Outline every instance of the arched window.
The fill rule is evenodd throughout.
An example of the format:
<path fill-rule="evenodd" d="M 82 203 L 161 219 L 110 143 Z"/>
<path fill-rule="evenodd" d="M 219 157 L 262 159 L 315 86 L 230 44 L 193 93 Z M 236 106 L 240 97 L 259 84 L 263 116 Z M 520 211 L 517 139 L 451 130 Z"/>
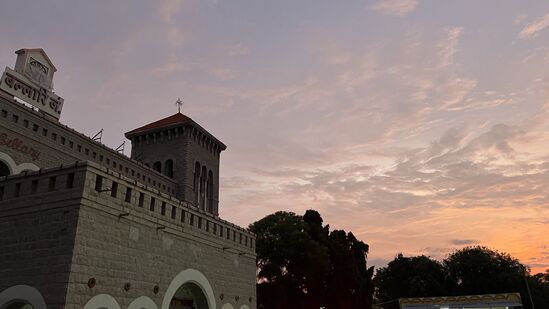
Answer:
<path fill-rule="evenodd" d="M 206 189 L 207 183 L 207 170 L 205 166 L 202 166 L 202 171 L 200 177 L 200 205 L 203 210 L 206 210 L 206 193 L 207 187 Z"/>
<path fill-rule="evenodd" d="M 162 168 L 162 165 L 160 161 L 156 161 L 155 163 L 154 161 L 153 168 L 154 170 L 158 172 L 161 172 Z"/>
<path fill-rule="evenodd" d="M 195 193 L 195 204 L 198 208 L 199 196 L 199 188 L 200 166 L 199 162 L 196 162 L 195 165 L 193 183 L 193 189 Z"/>
<path fill-rule="evenodd" d="M 169 176 L 167 177 L 173 178 L 173 160 L 169 159 L 165 161 L 164 168 L 164 175 Z"/>
<path fill-rule="evenodd" d="M 213 172 L 210 170 L 208 173 L 207 190 L 207 194 L 208 212 L 213 213 Z"/>

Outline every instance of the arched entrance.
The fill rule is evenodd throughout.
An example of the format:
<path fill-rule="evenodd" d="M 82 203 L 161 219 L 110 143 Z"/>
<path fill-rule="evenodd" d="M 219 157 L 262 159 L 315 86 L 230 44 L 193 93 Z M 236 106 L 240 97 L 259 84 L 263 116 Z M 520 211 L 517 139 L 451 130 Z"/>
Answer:
<path fill-rule="evenodd" d="M 205 276 L 195 269 L 188 269 L 179 273 L 171 282 L 166 291 L 162 304 L 162 309 L 216 309 L 216 303 L 212 287 Z"/>
<path fill-rule="evenodd" d="M 198 285 L 194 283 L 189 282 L 184 284 L 176 291 L 175 295 L 171 298 L 169 309 L 208 309 L 208 303 L 205 295 L 202 290 Z"/>
<path fill-rule="evenodd" d="M 84 305 L 83 309 L 121 309 L 121 308 L 117 301 L 111 295 L 105 294 L 100 294 L 93 297 Z"/>
<path fill-rule="evenodd" d="M 44 300 L 42 296 L 38 290 L 33 287 L 24 285 L 17 285 L 6 289 L 0 293 L 0 309 L 46 309 L 46 305 Z"/>
<path fill-rule="evenodd" d="M 34 307 L 30 304 L 26 302 L 14 302 L 5 307 L 5 309 L 34 309 Z"/>
<path fill-rule="evenodd" d="M 40 168 L 36 165 L 32 163 L 23 163 L 18 165 L 9 155 L 3 152 L 0 152 L 0 177 L 9 175 L 16 174 L 26 171 L 38 171 Z"/>
<path fill-rule="evenodd" d="M 132 301 L 128 307 L 128 309 L 155 309 L 159 308 L 156 305 L 153 300 L 146 296 L 142 296 Z"/>
<path fill-rule="evenodd" d="M 4 162 L 0 160 L 0 177 L 7 176 L 11 174 L 11 171 L 8 165 Z"/>

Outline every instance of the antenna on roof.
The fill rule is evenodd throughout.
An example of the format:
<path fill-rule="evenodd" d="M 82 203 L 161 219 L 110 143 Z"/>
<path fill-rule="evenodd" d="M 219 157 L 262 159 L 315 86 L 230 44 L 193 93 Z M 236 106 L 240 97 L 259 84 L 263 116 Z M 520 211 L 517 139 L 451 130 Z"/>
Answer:
<path fill-rule="evenodd" d="M 178 113 L 180 113 L 181 107 L 182 107 L 184 103 L 179 97 L 176 102 L 175 103 L 175 104 L 178 108 Z"/>
<path fill-rule="evenodd" d="M 124 154 L 124 152 L 125 140 L 121 145 L 116 148 L 115 151 L 120 152 L 118 153 Z"/>
<path fill-rule="evenodd" d="M 102 128 L 98 133 L 93 136 L 92 139 L 93 140 L 97 142 L 101 142 L 103 130 Z"/>

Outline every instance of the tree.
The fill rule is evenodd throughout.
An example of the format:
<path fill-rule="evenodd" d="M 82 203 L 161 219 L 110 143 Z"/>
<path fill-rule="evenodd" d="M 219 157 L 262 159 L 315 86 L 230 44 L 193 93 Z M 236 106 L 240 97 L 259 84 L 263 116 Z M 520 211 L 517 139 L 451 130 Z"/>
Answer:
<path fill-rule="evenodd" d="M 508 254 L 495 251 L 485 247 L 478 246 L 474 246 L 455 251 L 444 260 L 444 265 L 452 285 L 452 294 L 457 295 L 519 292 L 525 309 L 531 308 L 531 302 L 526 286 L 527 281 L 531 290 L 536 308 L 546 308 L 549 301 L 549 295 L 547 285 L 547 276 L 542 274 L 531 276 L 528 269 L 517 260 Z"/>
<path fill-rule="evenodd" d="M 385 302 L 401 298 L 413 297 L 442 296 L 448 294 L 448 285 L 444 268 L 441 263 L 426 256 L 406 257 L 399 253 L 387 266 L 377 270 L 374 282 L 376 289 L 376 298 L 378 302 Z"/>
<path fill-rule="evenodd" d="M 521 287 L 525 286 L 524 277 L 527 271 L 525 267 L 516 259 L 507 254 L 494 251 L 485 247 L 475 246 L 477 247 L 468 247 L 456 251 L 447 257 L 443 262 L 452 285 L 452 294 L 458 295 L 486 294 L 491 293 L 508 293 L 517 292 Z"/>
<path fill-rule="evenodd" d="M 531 292 L 534 303 L 536 308 L 549 308 L 549 269 L 547 269 L 545 273 L 539 273 L 535 275 L 528 277 L 528 282 Z M 528 302 L 528 300 L 523 299 L 523 302 Z"/>
<path fill-rule="evenodd" d="M 378 302 L 385 302 L 408 297 L 440 296 L 445 295 L 452 296 L 503 293 L 520 293 L 524 308 L 528 309 L 532 307 L 526 283 L 530 288 L 533 300 L 536 308 L 549 308 L 549 271 L 544 274 L 529 275 L 528 268 L 523 265 L 516 259 L 505 253 L 498 252 L 485 247 L 476 246 L 463 248 L 452 253 L 441 263 L 425 256 L 405 257 L 400 253 L 385 267 L 378 269 L 374 281 L 376 288 L 376 298 Z"/>
<path fill-rule="evenodd" d="M 275 308 L 318 308 L 322 306 L 329 308 L 371 308 L 373 289 L 373 268 L 367 268 L 368 245 L 355 238 L 353 234 L 340 230 L 330 232 L 329 225 L 323 225 L 323 219 L 317 211 L 309 210 L 302 217 L 290 212 L 278 212 L 268 216 L 250 225 L 250 230 L 258 236 L 256 242 L 258 274 L 258 306 L 266 309 Z"/>
<path fill-rule="evenodd" d="M 264 308 L 288 308 L 293 307 L 314 308 L 311 302 L 316 303 L 318 298 L 323 298 L 323 291 L 318 291 L 318 282 L 324 282 L 329 270 L 329 256 L 326 248 L 316 241 L 312 240 L 306 232 L 306 224 L 299 215 L 289 212 L 276 212 L 250 225 L 250 230 L 257 235 L 256 244 L 258 275 L 258 302 L 263 304 Z"/>

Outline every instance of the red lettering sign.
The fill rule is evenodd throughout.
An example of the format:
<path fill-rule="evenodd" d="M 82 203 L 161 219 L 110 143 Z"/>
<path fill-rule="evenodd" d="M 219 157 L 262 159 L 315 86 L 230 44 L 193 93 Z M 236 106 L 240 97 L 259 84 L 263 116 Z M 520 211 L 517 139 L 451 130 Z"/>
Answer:
<path fill-rule="evenodd" d="M 0 136 L 0 146 L 5 146 L 21 153 L 27 155 L 31 157 L 33 161 L 38 160 L 40 156 L 40 152 L 24 144 L 23 141 L 17 138 L 11 138 L 5 133 L 1 133 Z"/>

